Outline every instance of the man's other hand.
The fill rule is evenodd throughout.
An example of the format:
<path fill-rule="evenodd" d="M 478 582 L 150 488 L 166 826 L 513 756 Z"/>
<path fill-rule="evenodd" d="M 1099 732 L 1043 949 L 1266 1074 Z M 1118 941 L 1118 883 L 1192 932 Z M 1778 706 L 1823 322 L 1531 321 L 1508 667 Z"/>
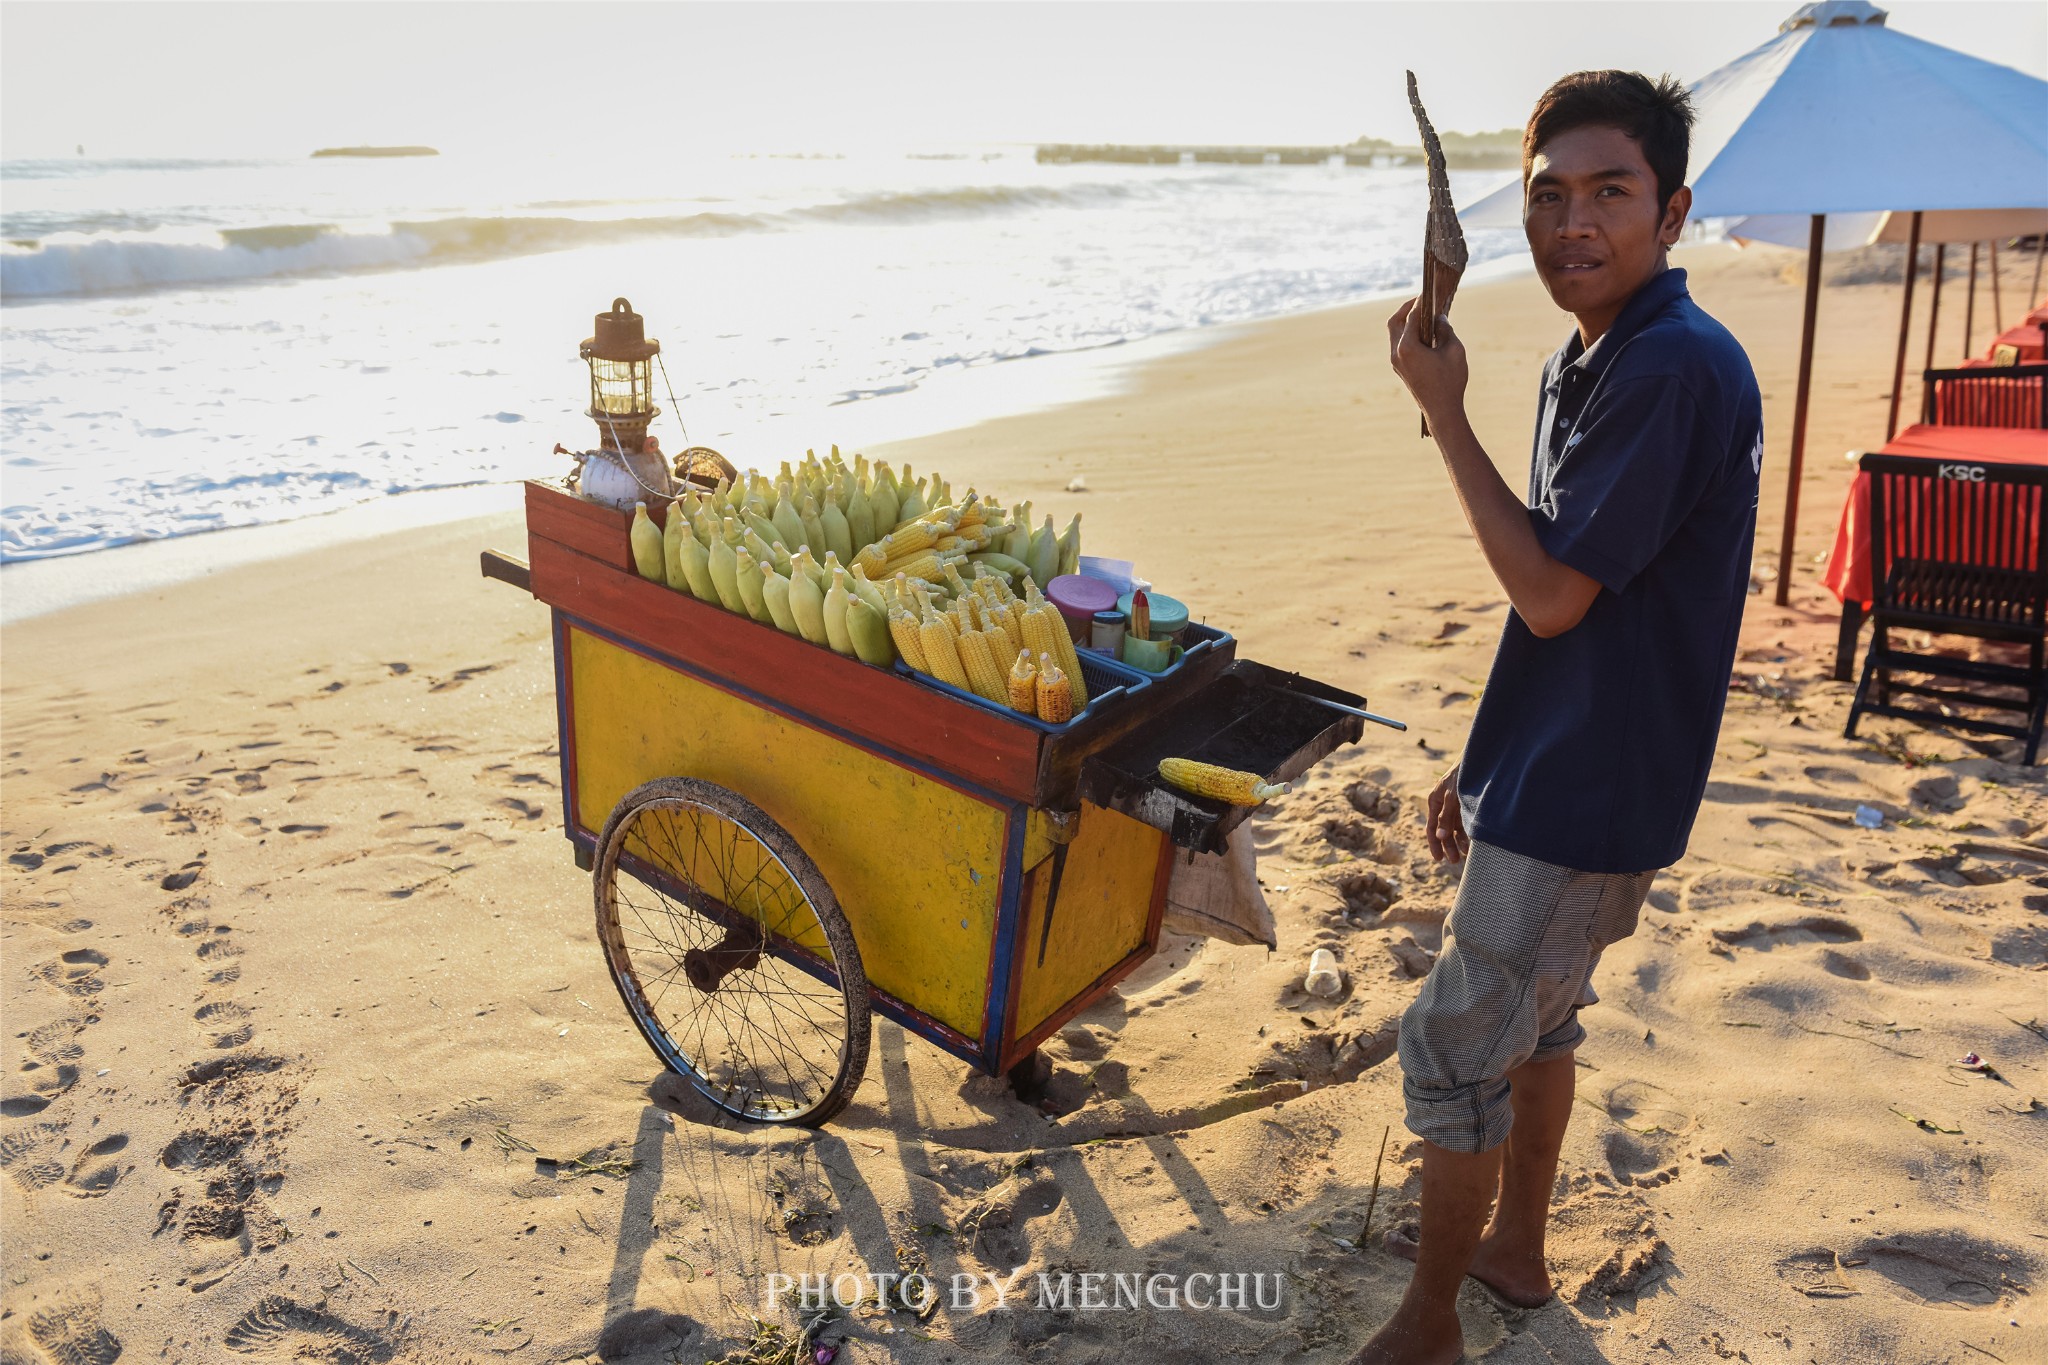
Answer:
<path fill-rule="evenodd" d="M 1430 853 L 1437 862 L 1462 861 L 1469 850 L 1469 839 L 1465 830 L 1457 790 L 1459 767 L 1455 765 L 1439 781 L 1427 798 L 1427 841 Z"/>
<path fill-rule="evenodd" d="M 1391 366 L 1402 379 L 1433 428 L 1447 424 L 1452 414 L 1462 411 L 1469 374 L 1466 350 L 1445 317 L 1436 320 L 1436 347 L 1424 346 L 1419 334 L 1418 299 L 1410 299 L 1388 321 Z"/>

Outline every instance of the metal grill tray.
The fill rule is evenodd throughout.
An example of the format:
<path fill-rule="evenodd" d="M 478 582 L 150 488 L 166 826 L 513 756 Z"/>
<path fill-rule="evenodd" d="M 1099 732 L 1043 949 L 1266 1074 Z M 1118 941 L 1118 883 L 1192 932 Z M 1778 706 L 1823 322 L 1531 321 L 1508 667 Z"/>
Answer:
<path fill-rule="evenodd" d="M 1096 805 L 1112 809 L 1167 833 L 1176 845 L 1201 852 L 1221 853 L 1228 835 L 1255 810 L 1185 793 L 1158 777 L 1158 763 L 1166 757 L 1180 757 L 1259 774 L 1268 782 L 1292 781 L 1338 748 L 1362 738 L 1364 720 L 1320 704 L 1317 699 L 1363 709 L 1365 698 L 1248 660 L 1236 660 L 1180 703 L 1083 762 L 1078 794 Z"/>

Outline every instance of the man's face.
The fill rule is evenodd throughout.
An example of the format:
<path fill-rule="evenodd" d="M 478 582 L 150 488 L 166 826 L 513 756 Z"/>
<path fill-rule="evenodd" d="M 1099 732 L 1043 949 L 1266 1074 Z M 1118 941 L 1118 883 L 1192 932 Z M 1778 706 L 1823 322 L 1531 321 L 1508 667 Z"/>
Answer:
<path fill-rule="evenodd" d="M 1582 126 L 1558 135 L 1542 145 L 1533 157 L 1525 198 L 1524 230 L 1540 277 L 1557 305 L 1577 318 L 1589 344 L 1605 331 L 1631 295 L 1663 266 L 1665 250 L 1677 241 L 1690 205 L 1690 190 L 1679 189 L 1668 206 L 1659 203 L 1655 176 L 1637 141 L 1613 126 Z"/>

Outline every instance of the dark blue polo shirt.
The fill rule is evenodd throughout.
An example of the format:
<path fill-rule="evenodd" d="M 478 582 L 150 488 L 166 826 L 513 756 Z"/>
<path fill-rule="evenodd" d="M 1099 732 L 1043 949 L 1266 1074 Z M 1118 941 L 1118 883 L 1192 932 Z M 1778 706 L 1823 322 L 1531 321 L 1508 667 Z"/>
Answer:
<path fill-rule="evenodd" d="M 1731 334 L 1690 300 L 1682 269 L 1667 269 L 1645 284 L 1591 349 L 1575 334 L 1545 367 L 1528 498 L 1536 536 L 1551 556 L 1602 584 L 1583 620 L 1558 637 L 1539 639 L 1511 608 L 1461 765 L 1459 791 L 1470 836 L 1541 861 L 1589 872 L 1634 873 L 1665 867 L 1682 857 L 1711 766 L 1748 585 L 1762 451 L 1760 392 L 1747 357 Z"/>

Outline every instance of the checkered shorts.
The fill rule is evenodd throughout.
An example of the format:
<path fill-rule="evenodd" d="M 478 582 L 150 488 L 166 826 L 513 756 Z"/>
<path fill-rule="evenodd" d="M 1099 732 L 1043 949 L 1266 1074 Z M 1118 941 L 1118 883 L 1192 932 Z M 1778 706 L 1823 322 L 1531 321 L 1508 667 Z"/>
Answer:
<path fill-rule="evenodd" d="M 1513 1124 L 1507 1074 L 1526 1062 L 1547 1060 L 1572 1052 L 1586 1036 L 1577 1011 L 1597 1001 L 1589 981 L 1605 947 L 1632 934 L 1656 872 L 1599 875 L 1555 866 L 1473 839 L 1455 904 L 1447 922 L 1445 948 L 1401 1022 L 1399 1043 L 1408 1129 L 1451 1152 L 1487 1151 L 1505 1141 Z"/>

